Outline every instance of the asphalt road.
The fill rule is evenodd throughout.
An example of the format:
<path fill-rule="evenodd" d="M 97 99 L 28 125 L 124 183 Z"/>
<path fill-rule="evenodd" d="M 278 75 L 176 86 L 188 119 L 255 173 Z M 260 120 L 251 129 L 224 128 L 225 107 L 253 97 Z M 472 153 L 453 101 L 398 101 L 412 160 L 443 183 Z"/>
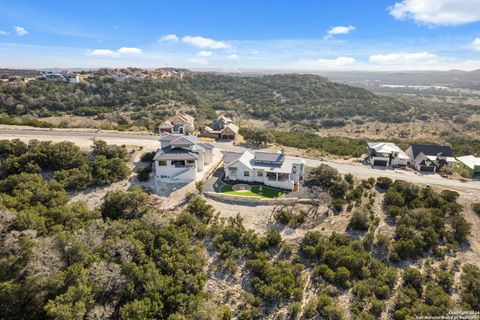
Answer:
<path fill-rule="evenodd" d="M 480 181 L 473 181 L 463 182 L 459 180 L 448 179 L 436 174 L 422 174 L 408 170 L 396 169 L 378 169 L 360 164 L 356 164 L 340 163 L 328 161 L 322 161 L 315 159 L 306 159 L 306 164 L 313 167 L 322 164 L 328 164 L 342 173 L 349 173 L 362 178 L 374 177 L 375 178 L 382 176 L 388 177 L 394 180 L 399 179 L 405 180 L 413 183 L 443 187 L 457 190 L 469 193 L 480 198 Z M 154 147 L 161 136 L 155 135 L 147 135 L 99 131 L 95 130 L 47 129 L 0 129 L 0 139 L 10 139 L 14 138 L 29 139 L 39 139 L 43 140 L 56 139 L 75 140 L 75 138 L 91 139 L 96 138 L 113 139 L 115 143 L 120 143 L 130 145 L 134 145 L 137 143 L 149 143 Z M 235 146 L 229 143 L 218 142 L 214 144 L 219 150 L 238 151 L 242 151 L 246 148 Z"/>

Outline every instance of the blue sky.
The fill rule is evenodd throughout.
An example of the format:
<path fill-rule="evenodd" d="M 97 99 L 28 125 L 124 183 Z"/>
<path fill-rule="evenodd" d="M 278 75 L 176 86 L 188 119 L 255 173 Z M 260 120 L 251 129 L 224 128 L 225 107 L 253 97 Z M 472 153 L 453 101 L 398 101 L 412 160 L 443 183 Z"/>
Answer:
<path fill-rule="evenodd" d="M 2 0 L 0 4 L 0 67 L 21 68 L 127 67 L 161 67 L 165 66 L 214 69 L 259 68 L 310 70 L 439 70 L 458 69 L 469 70 L 480 69 L 480 0 L 373 0 L 323 1 L 288 0 L 280 1 L 267 0 L 203 1 L 101 1 L 22 1 Z"/>

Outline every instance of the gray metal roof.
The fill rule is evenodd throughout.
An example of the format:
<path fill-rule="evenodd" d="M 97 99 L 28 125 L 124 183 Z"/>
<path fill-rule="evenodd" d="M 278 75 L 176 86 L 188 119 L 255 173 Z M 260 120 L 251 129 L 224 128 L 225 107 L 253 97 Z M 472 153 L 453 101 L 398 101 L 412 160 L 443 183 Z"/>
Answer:
<path fill-rule="evenodd" d="M 214 146 L 212 144 L 208 143 L 197 143 L 197 145 L 198 145 L 206 150 L 209 150 L 214 148 Z"/>
<path fill-rule="evenodd" d="M 256 151 L 254 155 L 254 159 L 252 159 L 256 162 L 266 162 L 277 163 L 281 163 L 283 162 L 285 158 L 285 154 L 284 153 L 280 153 L 262 152 Z"/>
<path fill-rule="evenodd" d="M 428 155 L 442 156 L 451 157 L 453 154 L 452 149 L 450 146 L 444 145 L 429 145 L 413 144 L 411 145 L 413 157 L 414 159 L 421 153 Z"/>
<path fill-rule="evenodd" d="M 182 134 L 169 134 L 164 136 L 159 139 L 161 141 L 172 141 L 179 138 L 185 136 Z"/>
<path fill-rule="evenodd" d="M 169 146 L 158 151 L 154 158 L 154 160 L 194 160 L 198 159 L 199 155 L 198 154 L 182 148 L 173 148 Z"/>
<path fill-rule="evenodd" d="M 187 136 L 183 135 L 174 140 L 171 140 L 171 144 L 174 145 L 192 145 L 196 144 L 196 137 L 192 136 Z"/>
<path fill-rule="evenodd" d="M 224 163 L 227 164 L 237 160 L 241 157 L 243 153 L 227 151 L 223 151 L 222 153 L 224 154 Z"/>

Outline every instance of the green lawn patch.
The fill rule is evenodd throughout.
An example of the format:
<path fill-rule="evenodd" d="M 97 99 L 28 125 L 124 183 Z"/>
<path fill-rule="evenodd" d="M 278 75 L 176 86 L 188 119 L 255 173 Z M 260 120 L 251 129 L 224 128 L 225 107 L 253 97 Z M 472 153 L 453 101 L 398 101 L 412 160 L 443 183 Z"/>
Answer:
<path fill-rule="evenodd" d="M 221 188 L 220 192 L 222 193 L 241 196 L 253 196 L 265 198 L 274 198 L 283 197 L 285 194 L 282 190 L 265 186 L 261 186 L 262 190 L 260 192 L 260 186 L 253 186 L 252 185 L 251 190 L 242 192 L 233 190 L 231 185 L 226 184 Z"/>

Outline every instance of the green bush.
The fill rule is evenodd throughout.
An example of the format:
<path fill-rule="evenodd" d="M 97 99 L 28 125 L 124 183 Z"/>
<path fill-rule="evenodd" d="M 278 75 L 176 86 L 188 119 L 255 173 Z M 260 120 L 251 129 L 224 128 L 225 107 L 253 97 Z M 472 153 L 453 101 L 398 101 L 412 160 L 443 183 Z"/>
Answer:
<path fill-rule="evenodd" d="M 131 192 L 119 191 L 111 191 L 106 194 L 101 209 L 102 215 L 104 218 L 117 219 L 135 219 L 140 217 L 150 211 L 149 198 L 148 194 L 144 193 L 139 187 L 134 187 Z"/>
<path fill-rule="evenodd" d="M 384 190 L 388 190 L 391 185 L 393 182 L 390 178 L 386 177 L 378 177 L 376 181 L 376 186 L 381 189 Z"/>
<path fill-rule="evenodd" d="M 139 181 L 144 182 L 149 180 L 150 178 L 150 174 L 152 170 L 151 169 L 149 166 L 142 166 L 144 167 L 140 167 L 140 168 L 138 171 L 137 177 Z"/>
<path fill-rule="evenodd" d="M 349 222 L 348 227 L 349 228 L 355 230 L 364 231 L 368 231 L 368 230 L 370 226 L 370 220 L 369 215 L 367 212 L 360 210 L 355 210 L 352 215 Z"/>
<path fill-rule="evenodd" d="M 150 152 L 146 152 L 141 155 L 140 160 L 143 162 L 152 162 L 155 156 L 156 152 L 154 151 Z"/>

